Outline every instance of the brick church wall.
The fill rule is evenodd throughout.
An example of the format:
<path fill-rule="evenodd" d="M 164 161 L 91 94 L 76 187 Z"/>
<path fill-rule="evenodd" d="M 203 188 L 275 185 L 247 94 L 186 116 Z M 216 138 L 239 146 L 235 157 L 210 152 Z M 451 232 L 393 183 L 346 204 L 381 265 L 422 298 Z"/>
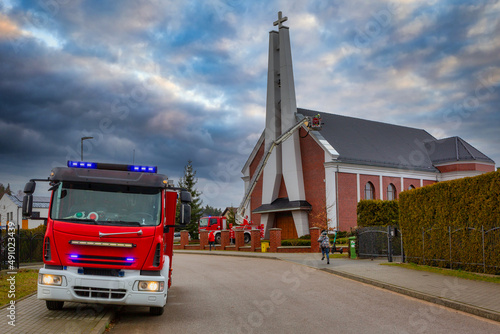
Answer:
<path fill-rule="evenodd" d="M 411 179 L 405 178 L 403 182 L 404 184 L 404 190 L 408 190 L 410 186 L 411 185 L 412 185 L 416 188 L 419 188 L 420 186 L 420 180 L 418 179 Z"/>
<path fill-rule="evenodd" d="M 339 229 L 342 231 L 349 231 L 351 227 L 357 226 L 357 215 L 356 211 L 357 205 L 357 194 L 356 190 L 357 184 L 357 178 L 356 174 L 346 173 L 339 172 L 338 175 L 338 199 L 339 221 Z"/>
<path fill-rule="evenodd" d="M 250 199 L 250 213 L 257 208 L 262 205 L 263 176 L 262 174 L 257 182 Z M 262 143 L 254 159 L 251 163 L 249 167 L 250 173 L 250 180 L 257 169 L 258 165 L 262 158 L 264 153 L 264 143 Z M 252 214 L 251 217 L 252 222 L 257 225 L 260 225 L 261 218 L 261 214 Z"/>
<path fill-rule="evenodd" d="M 380 194 L 381 188 L 380 190 L 380 185 L 379 176 L 374 175 L 370 175 L 360 174 L 360 185 L 359 183 L 360 191 L 360 197 L 361 199 L 365 199 L 365 187 L 368 182 L 372 183 L 374 187 L 374 199 L 379 199 L 381 198 Z"/>
<path fill-rule="evenodd" d="M 442 173 L 461 171 L 474 171 L 487 172 L 491 172 L 495 171 L 495 169 L 494 165 L 489 165 L 473 163 L 465 163 L 463 164 L 452 164 L 448 165 L 438 166 L 437 169 Z"/>
<path fill-rule="evenodd" d="M 383 193 L 383 199 L 386 200 L 388 199 L 387 192 L 388 187 L 391 183 L 395 186 L 396 190 L 396 195 L 395 199 L 398 199 L 401 192 L 401 179 L 398 177 L 385 177 L 385 175 L 382 179 L 382 183 L 383 187 L 382 191 Z"/>
<path fill-rule="evenodd" d="M 306 199 L 312 206 L 312 210 L 309 214 L 309 227 L 318 226 L 326 223 L 326 217 L 325 182 L 324 151 L 311 136 L 306 136 L 306 131 L 301 128 L 299 133 L 301 138 L 300 143 L 304 183 Z"/>
<path fill-rule="evenodd" d="M 437 181 L 429 180 L 423 180 L 423 186 L 425 186 L 437 183 Z"/>

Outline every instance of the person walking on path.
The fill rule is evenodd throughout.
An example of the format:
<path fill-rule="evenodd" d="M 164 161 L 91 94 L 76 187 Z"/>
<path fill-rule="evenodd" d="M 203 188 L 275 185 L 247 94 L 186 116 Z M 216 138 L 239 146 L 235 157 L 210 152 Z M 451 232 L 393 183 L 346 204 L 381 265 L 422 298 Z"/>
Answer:
<path fill-rule="evenodd" d="M 209 249 L 211 252 L 212 245 L 214 248 L 215 251 L 215 236 L 213 232 L 214 231 L 210 231 L 208 238 L 209 244 Z"/>
<path fill-rule="evenodd" d="M 324 260 L 326 253 L 327 263 L 328 265 L 329 263 L 330 243 L 328 235 L 326 231 L 323 231 L 321 235 L 318 240 L 319 243 L 320 241 L 320 245 L 322 253 L 322 259 L 320 260 Z"/>

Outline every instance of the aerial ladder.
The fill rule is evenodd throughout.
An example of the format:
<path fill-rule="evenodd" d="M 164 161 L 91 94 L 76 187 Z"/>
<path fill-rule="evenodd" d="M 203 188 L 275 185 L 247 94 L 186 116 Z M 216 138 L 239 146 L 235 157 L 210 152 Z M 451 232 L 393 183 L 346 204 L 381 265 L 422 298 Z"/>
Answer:
<path fill-rule="evenodd" d="M 296 131 L 304 125 L 307 127 L 308 131 L 314 130 L 315 131 L 320 131 L 322 127 L 321 117 L 319 114 L 315 116 L 306 116 L 278 137 L 270 146 L 265 153 L 258 166 L 252 178 L 241 203 L 236 212 L 235 219 L 237 224 L 241 224 L 245 213 L 245 209 L 251 197 L 251 195 L 275 147 L 281 144 L 285 141 Z"/>

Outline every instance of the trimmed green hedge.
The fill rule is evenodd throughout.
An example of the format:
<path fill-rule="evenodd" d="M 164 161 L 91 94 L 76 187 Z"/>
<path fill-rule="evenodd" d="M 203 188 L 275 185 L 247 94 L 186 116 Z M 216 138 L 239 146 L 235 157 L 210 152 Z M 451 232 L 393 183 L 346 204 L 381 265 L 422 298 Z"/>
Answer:
<path fill-rule="evenodd" d="M 281 241 L 281 246 L 311 246 L 311 240 L 299 239 L 286 239 Z"/>
<path fill-rule="evenodd" d="M 483 264 L 486 263 L 486 273 L 500 274 L 500 252 L 496 251 L 500 245 L 500 229 L 494 229 L 500 226 L 500 172 L 496 171 L 478 176 L 443 182 L 420 188 L 407 191 L 400 194 L 399 205 L 400 210 L 399 221 L 402 232 L 405 252 L 409 261 L 415 263 L 473 271 L 484 272 Z M 484 252 L 485 258 L 483 263 L 483 234 L 484 232 Z"/>
<path fill-rule="evenodd" d="M 398 225 L 399 217 L 399 208 L 398 201 L 394 200 L 390 201 L 376 200 L 361 200 L 357 206 L 357 223 L 358 227 Z"/>

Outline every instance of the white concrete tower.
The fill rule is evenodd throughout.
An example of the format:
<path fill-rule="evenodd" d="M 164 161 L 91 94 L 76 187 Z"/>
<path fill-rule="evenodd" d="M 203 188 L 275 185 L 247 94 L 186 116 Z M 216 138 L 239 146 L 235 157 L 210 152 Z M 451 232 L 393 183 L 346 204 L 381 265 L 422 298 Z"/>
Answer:
<path fill-rule="evenodd" d="M 295 125 L 297 112 L 289 32 L 289 28 L 282 24 L 288 19 L 278 12 L 278 20 L 273 24 L 278 26 L 279 32 L 271 31 L 269 43 L 269 58 L 267 92 L 265 142 L 266 151 L 274 140 L 285 131 Z M 263 174 L 263 185 L 262 204 L 271 204 L 278 196 L 282 177 L 288 194 L 289 201 L 305 200 L 305 195 L 299 137 L 296 131 L 292 136 L 274 150 L 265 168 Z M 292 211 L 295 227 L 299 236 L 309 233 L 308 216 L 306 211 Z M 261 217 L 261 221 L 267 231 L 274 220 L 274 213 L 264 213 Z"/>

